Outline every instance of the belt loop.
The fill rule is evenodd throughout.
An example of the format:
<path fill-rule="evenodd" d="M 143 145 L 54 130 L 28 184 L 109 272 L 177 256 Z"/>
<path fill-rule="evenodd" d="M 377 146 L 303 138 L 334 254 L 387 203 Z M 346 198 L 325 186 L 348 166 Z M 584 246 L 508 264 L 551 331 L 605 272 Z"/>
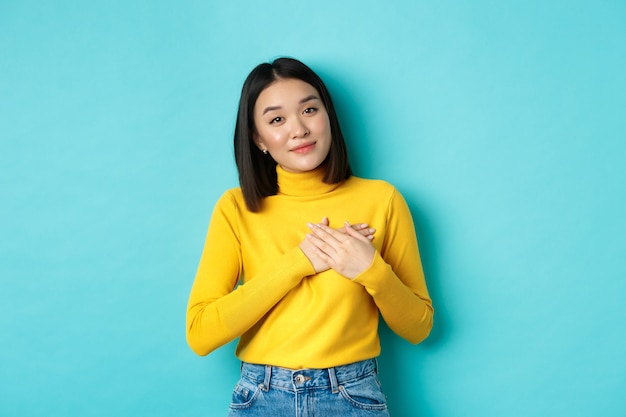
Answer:
<path fill-rule="evenodd" d="M 269 365 L 265 365 L 265 372 L 264 381 L 261 388 L 265 391 L 269 391 L 272 369 L 273 368 Z"/>
<path fill-rule="evenodd" d="M 337 394 L 339 391 L 339 387 L 335 369 L 336 368 L 332 367 L 328 369 L 329 378 L 331 386 L 331 390 L 333 394 Z"/>

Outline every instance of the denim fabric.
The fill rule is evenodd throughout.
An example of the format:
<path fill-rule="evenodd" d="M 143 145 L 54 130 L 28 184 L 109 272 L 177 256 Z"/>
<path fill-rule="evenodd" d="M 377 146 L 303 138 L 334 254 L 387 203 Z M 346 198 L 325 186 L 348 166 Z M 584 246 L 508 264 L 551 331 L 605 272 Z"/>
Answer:
<path fill-rule="evenodd" d="M 284 368 L 243 363 L 241 370 L 241 377 L 234 389 L 228 417 L 268 416 L 295 417 L 332 417 L 336 416 L 347 417 L 389 417 L 386 401 L 377 376 L 377 365 L 375 359 L 371 359 L 342 366 L 325 369 L 311 369 L 293 370 Z"/>

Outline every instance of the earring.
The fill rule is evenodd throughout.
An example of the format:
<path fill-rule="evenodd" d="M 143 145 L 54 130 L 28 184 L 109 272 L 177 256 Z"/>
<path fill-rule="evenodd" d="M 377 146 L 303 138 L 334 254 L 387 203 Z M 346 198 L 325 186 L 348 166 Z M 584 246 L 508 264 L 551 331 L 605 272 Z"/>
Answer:
<path fill-rule="evenodd" d="M 267 155 L 268 151 L 267 149 L 262 149 L 263 154 Z"/>

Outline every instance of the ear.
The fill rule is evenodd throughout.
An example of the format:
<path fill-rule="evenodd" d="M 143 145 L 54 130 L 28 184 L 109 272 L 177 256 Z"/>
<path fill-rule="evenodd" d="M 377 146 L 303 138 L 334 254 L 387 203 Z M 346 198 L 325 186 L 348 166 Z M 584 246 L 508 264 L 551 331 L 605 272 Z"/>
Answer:
<path fill-rule="evenodd" d="M 253 132 L 253 140 L 256 145 L 261 151 L 265 153 L 267 152 L 267 148 L 262 141 L 262 140 L 259 135 L 255 132 L 254 134 Z"/>

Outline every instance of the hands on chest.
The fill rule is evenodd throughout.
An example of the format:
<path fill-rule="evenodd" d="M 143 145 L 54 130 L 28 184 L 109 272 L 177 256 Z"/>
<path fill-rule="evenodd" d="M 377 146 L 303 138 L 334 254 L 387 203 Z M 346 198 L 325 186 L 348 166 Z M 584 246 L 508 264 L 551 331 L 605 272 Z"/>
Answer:
<path fill-rule="evenodd" d="M 317 273 L 332 269 L 347 278 L 353 279 L 368 268 L 372 261 L 376 250 L 370 241 L 374 238 L 375 229 L 369 228 L 367 224 L 359 224 L 351 225 L 346 221 L 343 227 L 338 229 L 330 228 L 328 219 L 324 218 L 321 223 L 308 223 L 307 225 L 311 231 L 300 244 L 300 248 L 312 264 Z"/>

